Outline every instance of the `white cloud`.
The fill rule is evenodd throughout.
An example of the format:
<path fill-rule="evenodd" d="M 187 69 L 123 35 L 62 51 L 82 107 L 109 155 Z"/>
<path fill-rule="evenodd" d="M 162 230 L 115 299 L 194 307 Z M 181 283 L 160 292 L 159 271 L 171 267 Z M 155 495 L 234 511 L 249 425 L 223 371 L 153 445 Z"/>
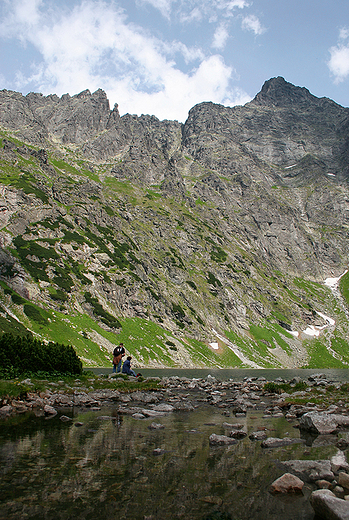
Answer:
<path fill-rule="evenodd" d="M 252 31 L 256 35 L 260 35 L 265 32 L 265 29 L 260 22 L 258 18 L 254 15 L 249 15 L 245 17 L 244 17 L 242 21 L 242 27 L 243 29 Z"/>
<path fill-rule="evenodd" d="M 214 21 L 217 19 L 218 13 L 226 17 L 231 15 L 237 9 L 242 9 L 250 5 L 247 0 L 164 0 L 138 0 L 139 3 L 147 4 L 151 4 L 154 8 L 158 9 L 165 18 L 169 19 L 176 16 L 183 23 L 189 23 L 195 21 L 200 21 L 207 19 L 210 21 Z"/>
<path fill-rule="evenodd" d="M 329 51 L 331 56 L 328 62 L 328 66 L 335 79 L 335 83 L 339 83 L 345 79 L 349 74 L 349 45 L 342 45 L 340 44 L 330 48 Z"/>
<path fill-rule="evenodd" d="M 142 3 L 144 4 L 148 3 L 154 7 L 154 8 L 158 9 L 165 18 L 170 19 L 172 3 L 175 1 L 173 0 L 138 0 L 138 3 Z"/>
<path fill-rule="evenodd" d="M 330 71 L 334 77 L 334 82 L 339 83 L 343 81 L 349 74 L 349 43 L 345 44 L 345 40 L 349 37 L 349 27 L 342 27 L 339 31 L 338 45 L 333 46 L 329 49 L 330 57 L 329 61 L 327 63 Z"/>
<path fill-rule="evenodd" d="M 219 49 L 223 49 L 229 37 L 229 34 L 227 29 L 225 25 L 221 25 L 219 26 L 218 26 L 214 34 L 212 45 L 213 48 Z"/>
<path fill-rule="evenodd" d="M 339 38 L 340 40 L 344 40 L 348 38 L 349 36 L 349 29 L 348 27 L 344 27 L 340 29 L 339 34 Z"/>
<path fill-rule="evenodd" d="M 40 62 L 32 64 L 33 74 L 26 78 L 19 72 L 16 77 L 16 88 L 22 90 L 29 84 L 44 94 L 56 93 L 60 95 L 66 93 L 75 94 L 87 88 L 93 91 L 99 88 L 105 89 L 112 104 L 118 103 L 121 113 L 153 114 L 160 118 L 185 120 L 189 109 L 196 103 L 206 100 L 230 105 L 249 101 L 249 97 L 239 90 L 232 88 L 231 84 L 237 77 L 233 68 L 226 65 L 222 57 L 217 55 L 209 56 L 200 48 L 190 47 L 179 41 L 165 42 L 153 37 L 139 26 L 129 23 L 123 10 L 103 1 L 83 0 L 73 8 L 64 10 L 57 8 L 57 4 L 51 4 L 51 10 L 43 10 L 44 0 L 12 0 L 12 10 L 0 25 L 8 37 L 15 37 L 33 45 L 43 58 Z M 223 28 L 216 33 L 216 45 L 223 45 L 226 35 Z M 187 69 L 184 73 L 175 62 L 177 53 L 187 64 Z M 238 1 L 229 3 L 238 6 L 246 3 Z M 22 5 L 28 16 L 23 16 Z M 153 1 L 160 6 L 161 1 Z"/>
<path fill-rule="evenodd" d="M 16 26 L 20 25 L 24 28 L 34 27 L 40 21 L 41 15 L 39 9 L 43 3 L 43 0 L 3 0 L 2 8 L 5 14 L 5 17 L 0 24 L 1 36 L 7 36 L 13 32 L 16 28 Z"/>
<path fill-rule="evenodd" d="M 202 20 L 204 16 L 204 14 L 199 8 L 195 7 L 188 13 L 183 11 L 179 13 L 179 18 L 181 23 L 186 24 L 188 24 L 192 22 L 198 22 Z"/>

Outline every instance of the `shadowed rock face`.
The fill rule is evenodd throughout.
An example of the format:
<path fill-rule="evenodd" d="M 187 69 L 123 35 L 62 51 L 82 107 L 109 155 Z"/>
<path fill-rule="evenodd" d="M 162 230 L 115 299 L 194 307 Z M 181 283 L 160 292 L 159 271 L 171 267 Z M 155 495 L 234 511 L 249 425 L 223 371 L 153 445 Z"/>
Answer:
<path fill-rule="evenodd" d="M 30 166 L 21 169 L 13 182 L 7 179 L 2 189 L 1 243 L 5 250 L 17 236 L 34 231 L 34 226 L 48 218 L 56 219 L 68 216 L 72 231 L 85 234 L 92 229 L 94 236 L 84 248 L 59 242 L 56 251 L 65 263 L 70 257 L 89 266 L 94 295 L 119 316 L 162 317 L 170 328 L 179 323 L 197 338 L 210 334 L 212 329 L 246 331 L 252 323 L 258 324 L 263 320 L 273 320 L 292 330 L 304 330 L 307 325 L 324 325 L 316 311 L 328 312 L 327 301 L 297 287 L 292 288 L 292 298 L 287 291 L 295 276 L 318 282 L 343 273 L 348 263 L 349 195 L 348 191 L 349 137 L 349 110 L 328 99 L 315 97 L 305 88 L 296 87 L 279 77 L 268 80 L 253 100 L 244 106 L 228 107 L 207 102 L 192 107 L 185 123 L 157 119 L 150 115 L 119 115 L 117 104 L 111 109 L 105 92 L 98 90 L 92 94 L 87 90 L 77 95 L 49 96 L 33 93 L 26 96 L 6 90 L 0 91 L 0 126 L 7 132 L 0 155 L 9 172 L 23 158 Z M 115 268 L 116 252 L 127 236 L 128 258 Z M 54 239 L 61 240 L 67 230 L 58 226 Z M 295 365 L 305 363 L 304 355 L 297 353 Z M 41 291 L 44 306 L 54 303 Z M 47 267 L 46 284 L 55 273 Z M 103 235 L 103 229 L 112 229 L 115 235 Z M 135 271 L 124 274 L 131 262 Z M 41 230 L 41 238 L 54 238 Z M 267 348 L 274 349 L 274 343 L 266 340 Z M 28 255 L 37 264 L 40 258 Z M 17 146 L 14 138 L 26 144 Z M 104 282 L 97 280 L 103 271 Z M 279 353 L 282 365 L 287 360 Z"/>

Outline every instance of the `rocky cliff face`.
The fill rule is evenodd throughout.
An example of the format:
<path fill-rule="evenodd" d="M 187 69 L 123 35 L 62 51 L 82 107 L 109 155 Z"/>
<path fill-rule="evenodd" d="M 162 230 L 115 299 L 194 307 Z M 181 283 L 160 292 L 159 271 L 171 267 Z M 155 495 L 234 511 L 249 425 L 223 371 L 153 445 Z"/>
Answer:
<path fill-rule="evenodd" d="M 349 110 L 325 98 L 320 99 L 278 77 L 266 82 L 254 100 L 244 106 L 231 108 L 204 102 L 192 108 L 184 125 L 150 116 L 119 115 L 116 105 L 112 111 L 104 91 L 60 97 L 0 91 L 0 122 L 3 137 L 0 151 L 2 278 L 9 288 L 50 311 L 91 316 L 105 331 L 120 332 L 123 319 L 137 317 L 160 326 L 171 335 L 172 351 L 165 346 L 158 356 L 162 364 L 205 364 L 208 356 L 190 341 L 217 342 L 219 350 L 210 354 L 210 363 L 231 366 L 251 363 L 260 366 L 300 366 L 317 362 L 307 346 L 312 337 L 301 333 L 310 326 L 325 327 L 317 340 L 327 354 L 341 364 L 349 362 L 346 352 L 348 332 L 345 300 L 324 287 L 324 279 L 341 275 L 347 269 L 349 212 L 348 183 L 348 138 Z M 336 326 L 325 317 L 333 314 Z"/>

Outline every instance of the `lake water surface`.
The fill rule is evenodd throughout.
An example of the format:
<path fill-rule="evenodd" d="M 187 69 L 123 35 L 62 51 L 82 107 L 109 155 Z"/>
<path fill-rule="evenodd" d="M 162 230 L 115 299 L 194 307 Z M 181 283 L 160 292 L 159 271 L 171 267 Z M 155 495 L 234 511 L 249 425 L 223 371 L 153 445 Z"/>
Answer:
<path fill-rule="evenodd" d="M 339 452 L 332 442 L 316 439 L 306 439 L 304 444 L 298 444 L 276 449 L 263 449 L 260 442 L 252 441 L 247 437 L 232 446 L 212 447 L 208 444 L 211 433 L 224 434 L 223 422 L 241 423 L 248 434 L 264 427 L 270 437 L 299 437 L 301 433 L 282 417 L 263 417 L 263 411 L 249 410 L 246 417 L 225 416 L 222 409 L 205 404 L 190 412 L 175 412 L 155 419 L 165 427 L 159 431 L 148 428 L 154 419 L 137 420 L 128 415 L 119 416 L 117 404 L 98 411 L 63 410 L 51 419 L 28 413 L 0 421 L 0 519 L 61 520 L 108 520 L 112 519 L 147 520 L 313 520 L 314 515 L 308 500 L 313 487 L 306 483 L 303 495 L 295 497 L 277 497 L 269 493 L 269 485 L 286 471 L 279 466 L 280 461 L 292 459 L 329 459 Z M 332 371 L 332 380 L 342 374 L 342 380 L 348 380 L 348 371 Z M 59 417 L 63 413 L 73 419 L 69 422 L 62 422 Z M 250 377 L 251 371 L 239 371 L 241 377 Z M 209 370 L 210 375 L 216 375 L 215 370 Z M 225 371 L 219 371 L 221 379 Z"/>

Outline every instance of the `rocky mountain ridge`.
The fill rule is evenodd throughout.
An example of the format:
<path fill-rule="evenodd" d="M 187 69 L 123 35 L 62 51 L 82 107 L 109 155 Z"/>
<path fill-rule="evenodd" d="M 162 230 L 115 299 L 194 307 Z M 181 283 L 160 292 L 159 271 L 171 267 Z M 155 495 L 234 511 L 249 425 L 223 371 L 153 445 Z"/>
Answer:
<path fill-rule="evenodd" d="M 27 305 L 61 315 L 60 321 L 85 316 L 91 320 L 76 340 L 86 364 L 103 362 L 92 352 L 96 346 L 105 357 L 121 337 L 130 345 L 129 350 L 140 365 L 217 366 L 345 366 L 349 361 L 347 304 L 343 294 L 330 291 L 323 283 L 326 278 L 342 276 L 348 265 L 349 198 L 348 193 L 348 132 L 349 110 L 325 98 L 316 98 L 306 88 L 295 87 L 280 77 L 267 81 L 255 98 L 244 106 L 231 108 L 207 102 L 194 106 L 183 125 L 175 121 L 160 121 L 154 116 L 119 115 L 116 105 L 112 110 L 103 90 L 59 97 L 0 91 L 0 119 L 2 142 L 0 157 L 1 214 L 0 219 L 4 320 L 12 313 L 21 323 L 43 337 L 52 338 L 52 326 L 39 324 L 24 312 Z M 140 331 L 127 333 L 125 321 L 144 328 L 159 327 L 149 335 Z M 319 336 L 302 333 L 310 327 L 325 327 Z M 27 301 L 15 304 L 12 291 Z M 346 276 L 340 284 L 345 297 Z"/>

